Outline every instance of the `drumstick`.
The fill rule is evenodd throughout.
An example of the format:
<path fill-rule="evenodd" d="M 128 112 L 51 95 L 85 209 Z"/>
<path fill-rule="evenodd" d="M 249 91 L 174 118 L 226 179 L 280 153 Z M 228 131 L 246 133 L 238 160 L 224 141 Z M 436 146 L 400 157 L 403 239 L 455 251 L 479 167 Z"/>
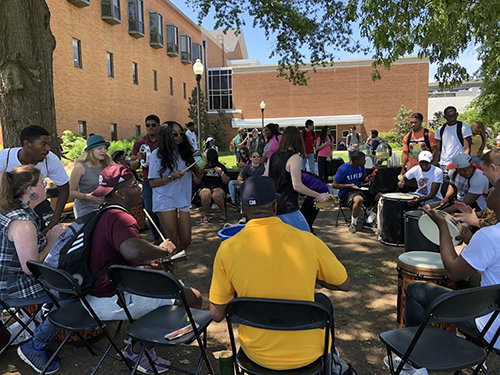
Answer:
<path fill-rule="evenodd" d="M 197 163 L 197 161 L 196 161 L 193 163 L 184 170 L 182 171 L 185 173 L 187 171 Z"/>
<path fill-rule="evenodd" d="M 439 204 L 439 205 L 433 208 L 432 210 L 437 210 L 442 207 L 443 207 L 443 204 Z"/>
<path fill-rule="evenodd" d="M 154 221 L 149 214 L 145 208 L 143 210 L 145 214 L 148 218 L 150 222 L 155 228 L 156 230 L 159 234 L 163 242 L 164 240 L 165 242 L 165 238 L 162 233 L 159 229 Z"/>

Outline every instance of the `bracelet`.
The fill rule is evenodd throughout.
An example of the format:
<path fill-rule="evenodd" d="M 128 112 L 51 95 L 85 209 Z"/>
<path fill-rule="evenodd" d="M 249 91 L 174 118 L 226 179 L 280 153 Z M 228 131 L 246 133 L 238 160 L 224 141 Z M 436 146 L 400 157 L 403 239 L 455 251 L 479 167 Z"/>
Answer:
<path fill-rule="evenodd" d="M 87 195 L 85 192 L 84 195 L 83 200 L 87 200 Z"/>

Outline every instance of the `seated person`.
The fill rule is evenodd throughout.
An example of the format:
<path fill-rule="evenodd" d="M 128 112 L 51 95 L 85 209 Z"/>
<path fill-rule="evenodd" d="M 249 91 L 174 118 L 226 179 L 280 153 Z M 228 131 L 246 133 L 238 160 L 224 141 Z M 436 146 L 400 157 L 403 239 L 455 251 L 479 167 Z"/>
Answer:
<path fill-rule="evenodd" d="M 418 164 L 405 173 L 402 180 L 398 182 L 398 186 L 402 188 L 410 179 L 416 179 L 418 188 L 414 193 L 415 194 L 419 195 L 408 202 L 410 206 L 417 206 L 425 204 L 428 204 L 442 200 L 441 187 L 443 180 L 443 174 L 441 169 L 431 164 L 433 156 L 431 152 L 427 151 L 421 151 L 418 157 Z"/>
<path fill-rule="evenodd" d="M 328 289 L 348 291 L 350 287 L 350 280 L 343 265 L 339 262 L 331 250 L 318 238 L 306 231 L 299 230 L 281 221 L 276 215 L 277 207 L 275 182 L 270 178 L 263 176 L 252 176 L 247 179 L 241 188 L 241 204 L 250 221 L 241 231 L 221 244 L 216 254 L 210 292 L 210 312 L 213 320 L 219 322 L 223 320 L 226 304 L 235 297 L 250 297 L 314 301 L 324 304 L 333 314 L 333 307 L 328 297 L 320 293 L 315 293 L 315 283 Z M 239 326 L 239 341 L 244 352 L 251 360 L 262 366 L 276 370 L 283 370 L 299 368 L 310 364 L 322 355 L 324 342 L 324 333 L 320 330 L 313 330 L 298 332 L 289 332 L 269 331 Z"/>
<path fill-rule="evenodd" d="M 362 182 L 373 181 L 374 175 L 367 177 L 364 166 L 366 161 L 364 152 L 354 151 L 351 155 L 351 162 L 343 164 L 339 167 L 334 177 L 332 185 L 333 189 L 339 189 L 339 194 L 341 205 L 350 208 L 352 212 L 351 222 L 349 229 L 349 233 L 355 233 L 357 229 L 357 220 L 361 211 L 364 202 L 366 207 L 373 205 L 373 211 L 364 223 L 364 227 L 371 228 L 376 227 L 375 220 L 377 207 L 374 203 L 378 197 L 373 198 L 365 191 L 360 190 Z"/>
<path fill-rule="evenodd" d="M 329 193 L 330 191 L 326 183 L 317 175 L 313 173 L 302 170 L 301 175 L 302 183 L 310 189 L 319 193 Z M 315 234 L 312 226 L 320 210 L 315 207 L 315 199 L 306 195 L 302 205 L 300 208 L 300 210 L 304 216 L 309 226 L 311 233 Z M 334 202 L 333 200 L 330 202 Z"/>
<path fill-rule="evenodd" d="M 442 261 L 449 279 L 455 281 L 459 281 L 467 278 L 477 272 L 482 272 L 481 286 L 500 284 L 500 259 L 498 255 L 500 251 L 500 224 L 482 228 L 473 235 L 468 228 L 461 235 L 462 239 L 468 244 L 459 256 L 455 251 L 447 223 L 444 217 L 435 211 L 424 208 L 424 210 L 437 225 L 439 229 L 441 238 L 440 252 Z M 418 326 L 424 316 L 427 308 L 435 298 L 442 294 L 450 291 L 450 289 L 431 283 L 412 282 L 408 285 L 406 297 L 406 326 Z M 491 314 L 473 320 L 457 323 L 457 327 L 472 336 L 477 337 L 488 321 Z M 495 180 L 495 184 L 488 198 L 488 207 L 494 210 L 497 216 L 500 215 L 500 182 Z M 500 316 L 494 322 L 483 339 L 489 342 L 500 327 Z M 489 169 L 488 163 L 484 163 L 485 154 L 482 158 L 484 171 Z M 495 349 L 500 349 L 500 340 L 494 344 Z"/>
<path fill-rule="evenodd" d="M 203 167 L 203 176 L 201 181 L 199 194 L 201 201 L 203 213 L 202 223 L 208 223 L 209 219 L 209 215 L 208 213 L 212 199 L 219 208 L 220 212 L 219 222 L 223 223 L 226 219 L 226 215 L 224 201 L 226 198 L 226 186 L 230 180 L 230 178 L 227 174 L 227 169 L 218 159 L 218 154 L 216 150 L 208 148 L 207 153 L 205 166 Z"/>
<path fill-rule="evenodd" d="M 49 302 L 50 300 L 27 267 L 26 262 L 30 260 L 43 262 L 55 242 L 62 232 L 62 227 L 58 224 L 48 231 L 45 237 L 41 234 L 40 219 L 32 209 L 45 199 L 45 185 L 40 170 L 33 165 L 28 164 L 14 167 L 10 172 L 6 171 L 0 177 L 0 240 L 2 244 L 0 251 L 0 299 L 4 300 L 13 299 L 26 299 L 27 304 Z M 52 355 L 48 347 L 57 331 L 47 318 L 34 332 L 34 337 L 23 345 L 19 347 L 17 351 L 21 359 L 37 371 L 41 372 Z M 54 360 L 48 368 L 48 373 L 56 372 L 60 367 L 59 360 Z"/>
<path fill-rule="evenodd" d="M 251 163 L 243 168 L 238 177 L 236 181 L 236 184 L 238 188 L 242 185 L 246 178 L 257 175 L 258 176 L 262 176 L 265 170 L 265 166 L 260 163 L 261 159 L 261 155 L 258 150 L 251 151 Z M 243 213 L 243 217 L 240 219 L 239 224 L 245 224 L 247 220 L 247 217 L 245 213 Z"/>
<path fill-rule="evenodd" d="M 451 213 L 458 211 L 452 204 L 454 200 L 464 203 L 479 211 L 485 209 L 487 205 L 485 199 L 488 193 L 489 184 L 487 179 L 484 175 L 482 171 L 472 164 L 472 159 L 470 155 L 466 154 L 458 154 L 452 157 L 452 163 L 447 167 L 450 169 L 449 174 L 450 183 L 447 192 L 440 205 L 444 207 L 446 212 Z"/>
<path fill-rule="evenodd" d="M 248 147 L 244 146 L 243 145 L 238 152 L 240 156 L 237 165 L 238 169 L 240 172 L 247 166 L 251 163 L 250 151 L 249 151 Z M 237 181 L 235 180 L 230 180 L 228 184 L 229 191 L 231 198 L 231 204 L 234 206 L 238 205 L 237 204 L 236 199 Z"/>
<path fill-rule="evenodd" d="M 129 211 L 142 201 L 141 190 L 130 169 L 120 164 L 115 164 L 105 168 L 100 175 L 100 186 L 91 194 L 104 198 L 105 204 L 122 206 L 127 212 L 121 209 L 109 209 L 102 214 L 96 226 L 103 229 L 94 232 L 92 236 L 91 251 L 89 262 L 90 272 L 96 273 L 118 257 L 118 263 L 132 266 L 149 264 L 156 268 L 162 269 L 162 258 L 175 250 L 174 244 L 168 239 L 157 246 L 141 238 L 136 221 Z M 109 280 L 106 273 L 96 280 L 86 298 L 99 317 L 104 321 L 117 320 L 128 320 L 125 312 L 117 303 L 118 299 L 116 292 Z M 157 308 L 164 305 L 181 304 L 178 300 L 153 299 L 125 293 L 125 298 L 129 303 L 128 308 L 134 320 Z M 188 302 L 191 307 L 200 308 L 202 303 L 201 294 L 195 289 L 184 287 Z M 128 343 L 124 351 L 124 356 L 128 359 L 135 362 L 140 351 L 140 343 Z M 159 365 L 168 366 L 170 362 L 158 356 L 152 348 L 147 350 L 152 360 Z M 144 373 L 154 372 L 145 355 L 140 362 L 138 370 Z M 159 373 L 167 371 L 167 367 L 157 367 Z"/>

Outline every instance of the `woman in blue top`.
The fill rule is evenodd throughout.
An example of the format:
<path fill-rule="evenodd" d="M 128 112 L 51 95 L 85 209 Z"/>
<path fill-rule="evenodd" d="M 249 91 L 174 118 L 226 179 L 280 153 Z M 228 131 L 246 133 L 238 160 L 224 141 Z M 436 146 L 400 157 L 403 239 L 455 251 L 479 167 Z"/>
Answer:
<path fill-rule="evenodd" d="M 198 168 L 194 165 L 195 161 L 192 148 L 181 126 L 177 122 L 169 121 L 161 126 L 158 136 L 158 148 L 151 153 L 149 169 L 149 182 L 153 190 L 153 210 L 158 216 L 167 236 L 176 246 L 176 252 L 187 249 L 191 241 L 191 227 L 190 210 L 192 191 L 192 183 L 193 177 L 197 181 Z"/>

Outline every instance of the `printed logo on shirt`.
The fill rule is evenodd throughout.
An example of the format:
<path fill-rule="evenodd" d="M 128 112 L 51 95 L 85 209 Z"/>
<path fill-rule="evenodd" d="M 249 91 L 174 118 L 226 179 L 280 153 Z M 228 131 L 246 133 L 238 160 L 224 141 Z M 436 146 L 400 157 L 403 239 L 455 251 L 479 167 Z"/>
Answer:
<path fill-rule="evenodd" d="M 413 158 L 418 159 L 419 154 L 423 151 L 426 150 L 425 142 L 423 139 L 419 140 L 411 140 L 410 142 L 409 151 L 409 155 Z"/>
<path fill-rule="evenodd" d="M 422 177 L 420 178 L 419 179 L 418 184 L 419 188 L 418 188 L 417 192 L 424 195 L 427 195 L 427 191 L 428 191 L 427 187 L 429 180 L 428 178 Z"/>
<path fill-rule="evenodd" d="M 346 176 L 346 177 L 348 181 L 352 181 L 358 179 L 360 179 L 361 178 L 363 174 L 360 172 L 358 173 L 350 174 Z"/>

